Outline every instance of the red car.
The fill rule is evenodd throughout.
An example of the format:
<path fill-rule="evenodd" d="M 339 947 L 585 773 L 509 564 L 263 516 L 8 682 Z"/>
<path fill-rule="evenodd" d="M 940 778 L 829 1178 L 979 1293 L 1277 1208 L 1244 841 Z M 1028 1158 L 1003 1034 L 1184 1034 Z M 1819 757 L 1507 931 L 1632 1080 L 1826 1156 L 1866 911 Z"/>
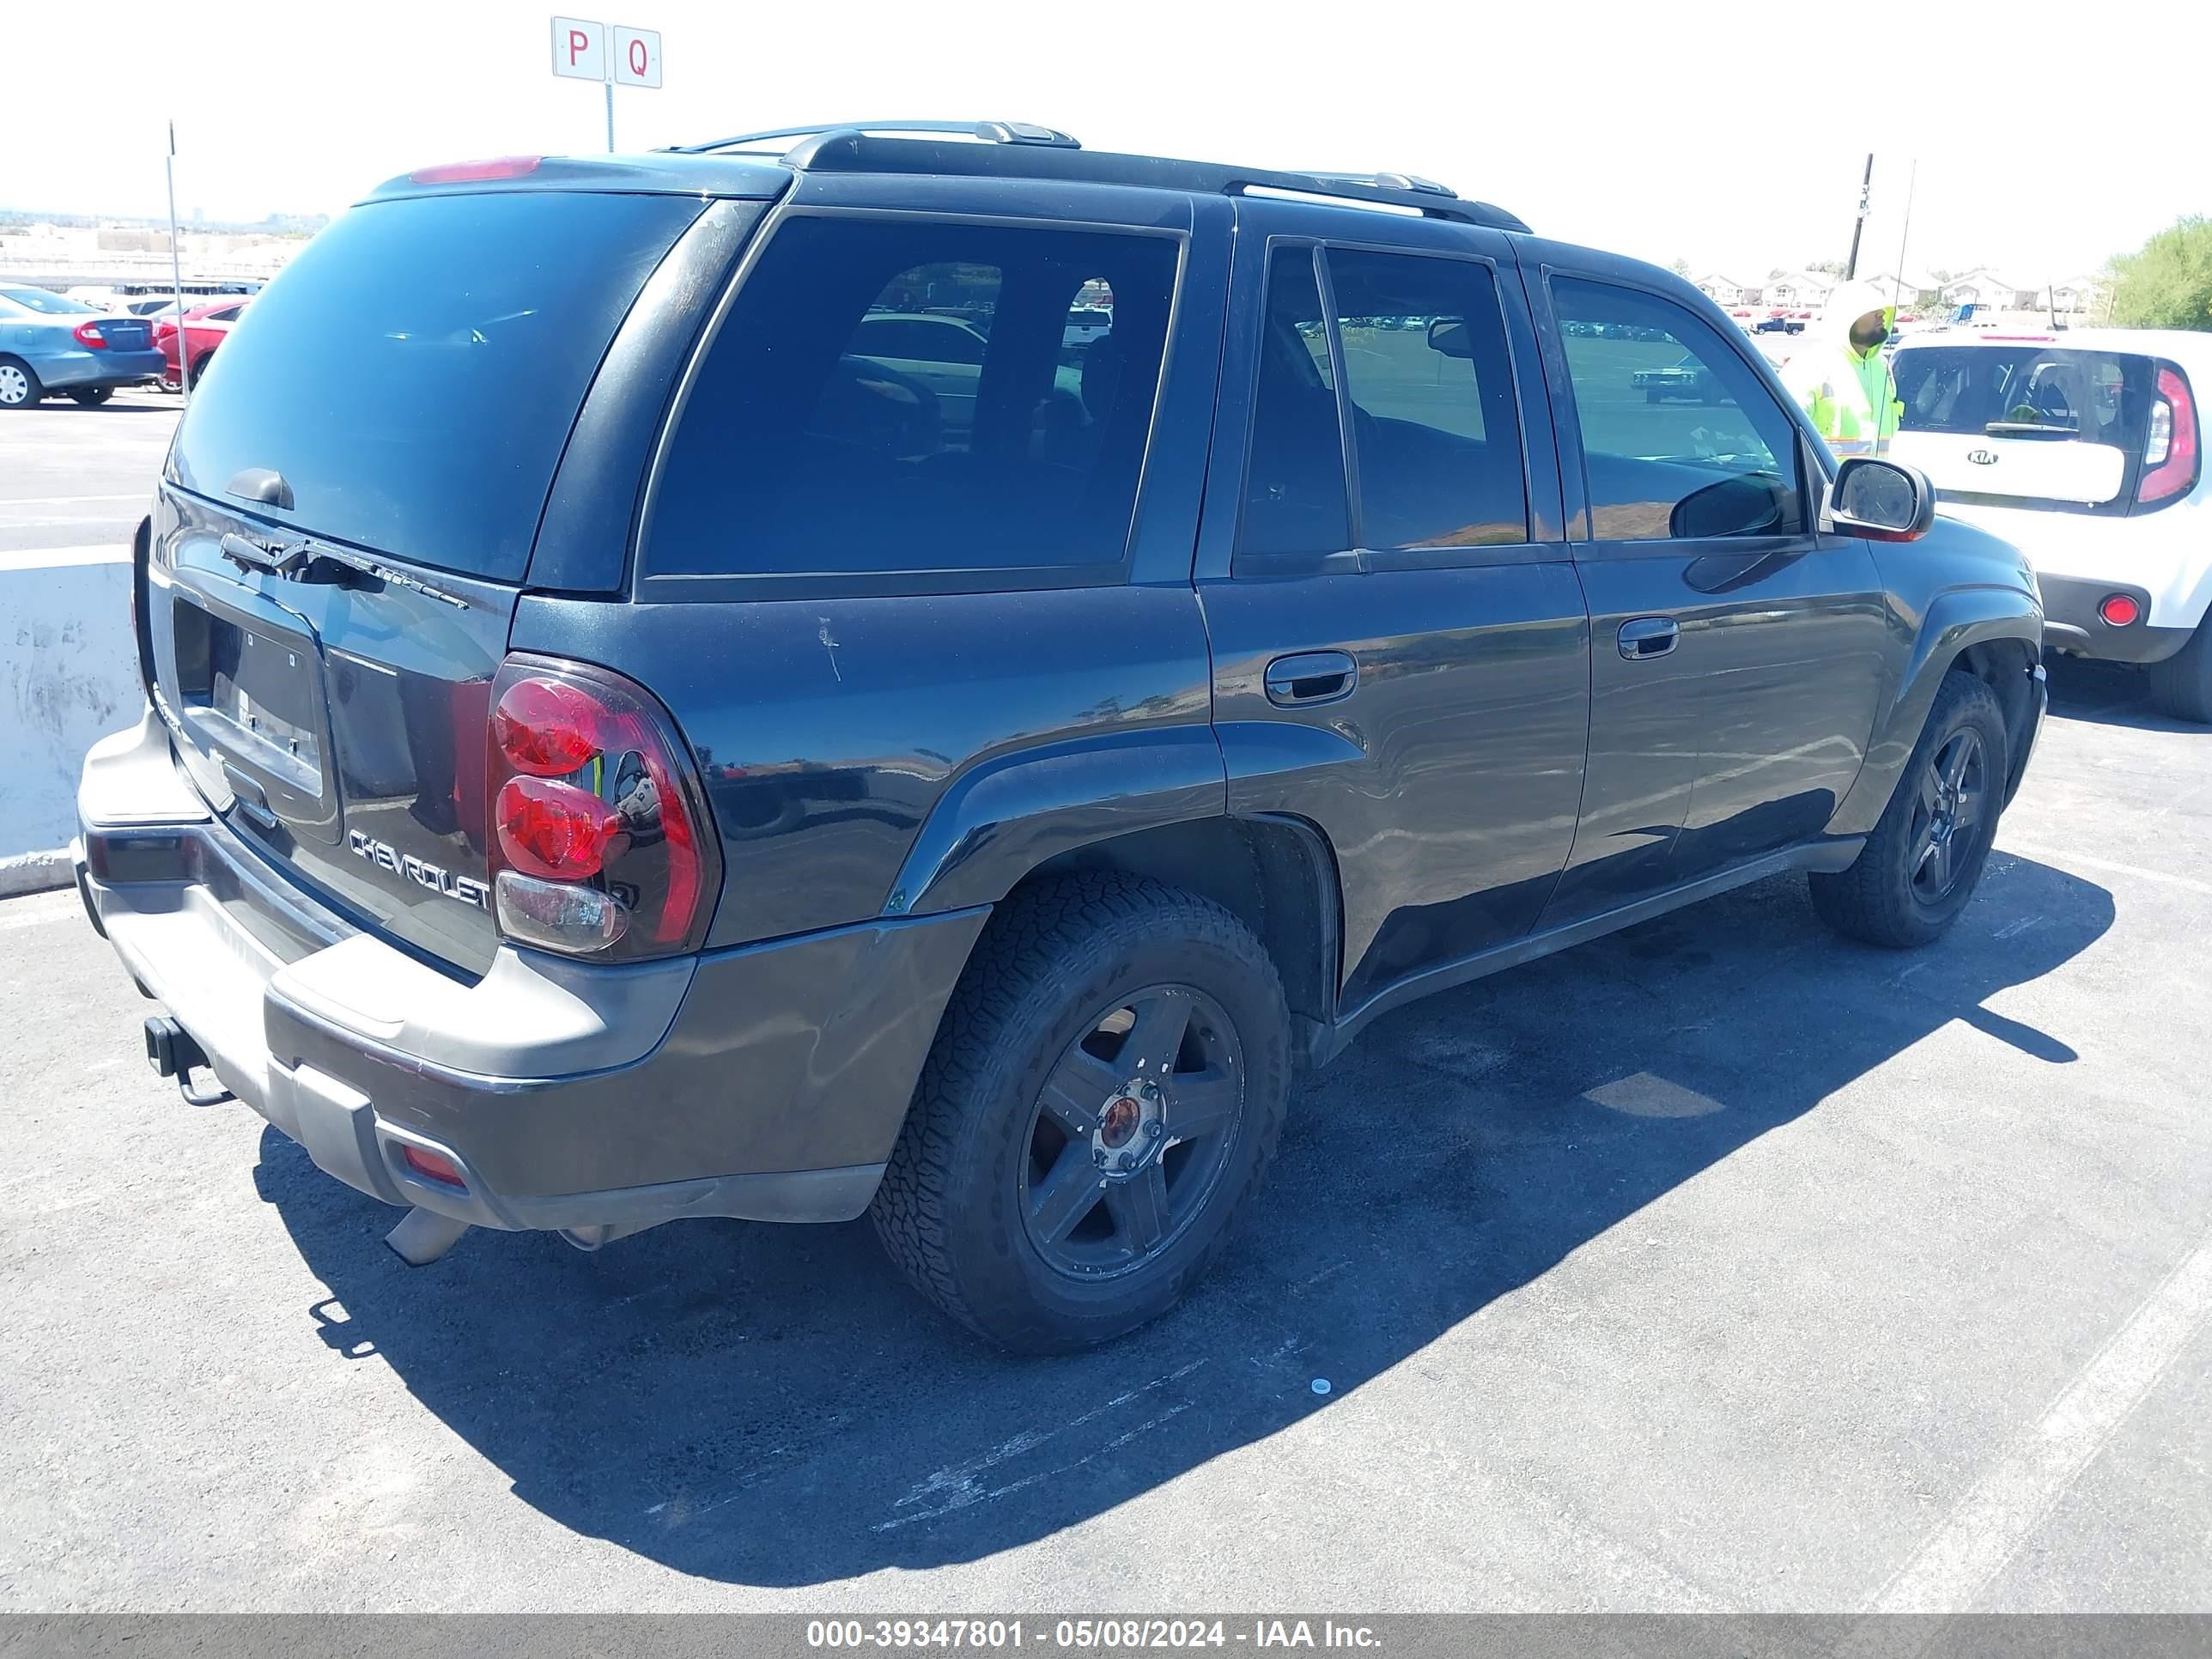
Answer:
<path fill-rule="evenodd" d="M 193 380 L 197 383 L 231 327 L 252 301 L 248 298 L 228 298 L 192 307 L 182 314 Z M 161 317 L 155 321 L 154 344 L 164 354 L 163 388 L 173 391 L 181 390 L 177 319 L 173 317 Z"/>

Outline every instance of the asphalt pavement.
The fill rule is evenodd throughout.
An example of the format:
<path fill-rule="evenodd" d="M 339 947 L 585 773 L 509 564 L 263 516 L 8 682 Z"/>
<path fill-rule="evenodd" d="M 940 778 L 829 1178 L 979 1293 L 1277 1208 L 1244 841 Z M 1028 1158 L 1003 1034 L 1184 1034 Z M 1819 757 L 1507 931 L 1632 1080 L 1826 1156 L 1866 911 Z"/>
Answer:
<path fill-rule="evenodd" d="M 1008 1359 L 948 1327 L 893 1279 L 864 1223 L 820 1229 L 684 1222 L 584 1255 L 550 1237 L 474 1233 L 434 1267 L 409 1270 L 380 1243 L 396 1213 L 336 1183 L 241 1107 L 189 1107 L 143 1062 L 140 1000 L 67 892 L 0 902 L 0 1609 L 1153 1611 L 1363 1608 L 2201 1610 L 2212 1606 L 2212 1115 L 2202 1109 L 2212 1064 L 2212 733 L 2154 718 L 2124 672 L 2058 666 L 2055 714 L 1978 896 L 1942 945 L 1901 956 L 1844 944 L 1822 930 L 1796 879 L 1776 880 L 1388 1016 L 1293 1097 L 1279 1170 L 1224 1267 L 1175 1315 L 1102 1352 L 1045 1362 Z"/>
<path fill-rule="evenodd" d="M 65 399 L 50 399 L 27 410 L 0 412 L 0 564 L 36 562 L 25 556 L 52 550 L 126 547 L 138 521 L 148 512 L 155 480 L 181 405 L 181 398 L 155 390 L 120 390 L 104 406 L 86 409 Z"/>

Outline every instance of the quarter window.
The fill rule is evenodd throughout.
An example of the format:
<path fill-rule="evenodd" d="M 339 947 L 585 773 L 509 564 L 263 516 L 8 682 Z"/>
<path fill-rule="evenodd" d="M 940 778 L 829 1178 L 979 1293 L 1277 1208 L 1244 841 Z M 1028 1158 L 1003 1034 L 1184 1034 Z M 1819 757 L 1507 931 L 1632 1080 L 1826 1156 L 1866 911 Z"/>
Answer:
<path fill-rule="evenodd" d="M 1804 516 L 1798 482 L 1796 428 L 1747 363 L 1705 322 L 1683 307 L 1642 291 L 1560 277 L 1550 283 L 1553 307 L 1560 325 L 1584 458 L 1593 536 L 1599 541 L 1764 536 L 1801 532 Z"/>
<path fill-rule="evenodd" d="M 991 225 L 798 216 L 778 231 L 727 314 L 696 381 L 671 448 L 655 507 L 647 568 L 653 574 L 858 574 L 1114 566 L 1122 562 L 1162 368 L 1177 263 L 1176 244 L 1162 237 Z"/>

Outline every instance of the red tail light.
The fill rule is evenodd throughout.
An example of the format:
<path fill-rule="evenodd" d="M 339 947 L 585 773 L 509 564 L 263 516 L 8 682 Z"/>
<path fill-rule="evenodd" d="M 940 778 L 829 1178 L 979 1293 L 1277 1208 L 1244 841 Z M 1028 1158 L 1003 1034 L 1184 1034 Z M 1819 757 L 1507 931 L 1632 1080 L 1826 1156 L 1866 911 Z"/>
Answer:
<path fill-rule="evenodd" d="M 507 862 L 529 874 L 556 880 L 579 880 L 599 873 L 609 843 L 623 830 L 622 817 L 596 797 L 574 784 L 538 777 L 511 778 L 501 789 L 495 805 L 494 823 L 498 843 Z"/>
<path fill-rule="evenodd" d="M 641 687 L 605 670 L 549 659 L 514 656 L 506 661 L 492 689 L 485 781 L 491 826 L 487 840 L 499 926 L 505 937 L 544 948 L 620 959 L 694 950 L 703 938 L 720 878 L 719 854 L 695 767 L 664 711 Z"/>
<path fill-rule="evenodd" d="M 2162 364 L 2155 374 L 2155 395 L 2148 422 L 2143 472 L 2137 491 L 2138 504 L 2154 505 L 2185 496 L 2197 481 L 2200 457 L 2200 436 L 2197 416 L 2190 385 L 2178 368 Z"/>
<path fill-rule="evenodd" d="M 106 349 L 109 343 L 103 332 L 101 325 L 97 319 L 79 324 L 72 331 L 73 337 L 79 343 L 94 349 Z"/>

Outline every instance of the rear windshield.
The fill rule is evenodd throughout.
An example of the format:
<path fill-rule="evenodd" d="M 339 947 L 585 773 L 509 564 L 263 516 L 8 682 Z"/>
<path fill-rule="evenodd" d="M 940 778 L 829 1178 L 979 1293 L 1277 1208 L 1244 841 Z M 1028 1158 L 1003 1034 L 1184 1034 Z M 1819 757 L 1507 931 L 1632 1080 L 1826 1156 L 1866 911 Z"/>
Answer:
<path fill-rule="evenodd" d="M 2152 387 L 2150 361 L 2139 356 L 2024 343 L 2018 346 L 1916 346 L 1899 351 L 1893 365 L 1905 431 L 2080 441 L 2118 447 L 2131 454 L 2141 451 Z"/>
<path fill-rule="evenodd" d="M 553 472 L 586 389 L 614 333 L 653 269 L 702 209 L 698 200 L 669 196 L 518 192 L 403 199 L 356 207 L 320 234 L 252 304 L 194 398 L 177 437 L 173 459 L 184 486 L 217 498 L 240 470 L 271 468 L 290 485 L 295 506 L 284 516 L 299 527 L 434 567 L 500 580 L 520 580 Z"/>

